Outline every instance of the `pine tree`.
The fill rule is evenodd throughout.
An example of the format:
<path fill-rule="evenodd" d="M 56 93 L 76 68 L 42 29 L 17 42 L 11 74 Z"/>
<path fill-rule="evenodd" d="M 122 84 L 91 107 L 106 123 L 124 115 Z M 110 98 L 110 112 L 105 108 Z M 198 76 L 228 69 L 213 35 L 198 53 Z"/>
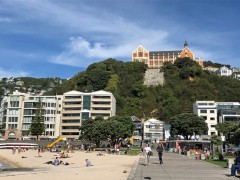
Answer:
<path fill-rule="evenodd" d="M 44 123 L 44 119 L 42 109 L 41 102 L 40 99 L 37 105 L 37 108 L 36 113 L 34 119 L 33 119 L 31 124 L 29 130 L 31 134 L 31 135 L 36 136 L 37 136 L 37 141 L 40 134 L 41 135 L 43 134 L 45 130 Z"/>

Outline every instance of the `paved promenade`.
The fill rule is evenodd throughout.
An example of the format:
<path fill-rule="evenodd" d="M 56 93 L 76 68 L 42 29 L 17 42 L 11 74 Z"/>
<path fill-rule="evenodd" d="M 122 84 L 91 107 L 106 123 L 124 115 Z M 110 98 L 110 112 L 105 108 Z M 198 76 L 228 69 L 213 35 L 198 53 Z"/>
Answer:
<path fill-rule="evenodd" d="M 219 180 L 236 179 L 240 179 L 240 178 L 234 177 L 229 176 L 230 172 L 230 169 L 220 167 L 200 160 L 196 160 L 191 157 L 184 156 L 174 153 L 169 153 L 165 152 L 163 155 L 163 164 L 159 164 L 157 154 L 154 153 L 154 156 L 152 156 L 150 161 L 150 165 L 144 166 L 144 157 L 141 157 L 132 170 L 127 180 L 142 180 L 146 179 L 157 180 Z"/>

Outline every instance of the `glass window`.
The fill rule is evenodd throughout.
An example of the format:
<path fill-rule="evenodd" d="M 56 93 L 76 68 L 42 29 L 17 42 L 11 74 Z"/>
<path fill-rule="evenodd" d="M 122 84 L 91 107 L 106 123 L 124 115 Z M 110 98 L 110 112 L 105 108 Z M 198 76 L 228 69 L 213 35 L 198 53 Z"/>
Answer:
<path fill-rule="evenodd" d="M 91 96 L 87 95 L 84 95 L 83 100 L 83 109 L 85 109 L 90 110 Z"/>
<path fill-rule="evenodd" d="M 200 110 L 200 113 L 207 113 L 207 110 Z"/>
<path fill-rule="evenodd" d="M 10 103 L 10 107 L 19 107 L 19 101 L 11 101 Z"/>
<path fill-rule="evenodd" d="M 18 115 L 19 114 L 19 110 L 17 109 L 10 109 L 9 111 L 9 115 Z"/>

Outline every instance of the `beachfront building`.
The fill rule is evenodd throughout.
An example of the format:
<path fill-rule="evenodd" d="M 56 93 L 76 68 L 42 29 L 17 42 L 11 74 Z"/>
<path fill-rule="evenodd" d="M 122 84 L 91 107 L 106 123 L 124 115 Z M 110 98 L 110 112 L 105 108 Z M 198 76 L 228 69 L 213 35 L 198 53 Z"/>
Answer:
<path fill-rule="evenodd" d="M 218 123 L 220 123 L 230 121 L 236 121 L 240 122 L 240 103 L 238 102 L 225 102 L 205 101 L 196 101 L 193 105 L 193 112 L 199 116 L 203 117 L 208 125 L 208 131 L 207 135 L 211 136 L 213 135 L 217 135 L 218 133 L 215 127 Z"/>
<path fill-rule="evenodd" d="M 45 131 L 42 138 L 54 138 L 59 136 L 59 125 L 61 116 L 60 115 L 61 110 L 59 110 L 59 104 L 61 104 L 61 101 L 58 101 L 57 96 L 33 96 L 29 94 L 25 93 L 21 93 L 17 91 L 13 92 L 14 93 L 4 97 L 1 104 L 1 111 L 0 113 L 2 118 L 1 119 L 2 123 L 4 123 L 6 128 L 5 131 L 5 139 L 20 139 L 25 136 L 29 136 L 29 128 L 31 123 L 35 116 L 37 109 L 38 103 L 41 103 L 41 107 L 43 112 Z"/>
<path fill-rule="evenodd" d="M 62 112 L 62 116 L 60 128 L 60 136 L 65 137 L 70 140 L 71 139 L 75 139 L 79 137 L 79 126 L 90 117 L 95 118 L 99 116 L 104 117 L 102 118 L 106 119 L 110 117 L 115 116 L 116 112 L 116 102 L 115 98 L 112 93 L 104 91 L 98 91 L 89 93 L 85 93 L 77 91 L 71 91 L 63 94 Z"/>
<path fill-rule="evenodd" d="M 144 141 L 157 142 L 164 140 L 164 122 L 161 121 L 153 118 L 151 119 L 150 119 L 144 122 L 143 135 L 143 137 Z"/>
<path fill-rule="evenodd" d="M 192 59 L 198 63 L 202 68 L 203 66 L 203 59 L 199 58 L 195 58 L 193 53 L 192 52 L 188 47 L 188 44 L 185 40 L 184 47 L 182 50 L 166 51 L 149 51 L 146 49 L 141 45 L 135 50 L 132 53 L 132 61 L 135 62 L 142 62 L 148 65 L 148 68 L 160 68 L 162 67 L 164 63 L 169 62 L 174 63 L 177 58 L 183 58 L 188 57 Z"/>
<path fill-rule="evenodd" d="M 29 128 L 33 119 L 34 119 L 36 112 L 38 103 L 41 102 L 41 108 L 43 112 L 45 131 L 39 139 L 55 139 L 60 136 L 69 139 L 75 139 L 79 137 L 79 127 L 83 121 L 88 119 L 90 117 L 94 118 L 98 116 L 102 116 L 106 119 L 115 115 L 116 111 L 116 101 L 114 97 L 111 93 L 104 91 L 99 91 L 88 93 L 84 93 L 76 91 L 72 91 L 62 94 L 64 95 L 48 96 L 35 96 L 25 93 L 21 93 L 17 91 L 4 97 L 1 103 L 0 114 L 0 123 L 4 123 L 6 126 L 4 138 L 7 139 L 20 139 L 24 137 L 29 136 Z"/>

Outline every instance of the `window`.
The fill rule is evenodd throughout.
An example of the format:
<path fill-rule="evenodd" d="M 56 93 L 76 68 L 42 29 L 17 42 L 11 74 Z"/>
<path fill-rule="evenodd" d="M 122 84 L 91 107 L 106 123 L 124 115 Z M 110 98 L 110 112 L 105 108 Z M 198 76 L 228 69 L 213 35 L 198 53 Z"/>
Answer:
<path fill-rule="evenodd" d="M 211 128 L 215 128 L 216 125 L 211 125 Z"/>
<path fill-rule="evenodd" d="M 19 101 L 20 99 L 20 97 L 18 96 L 12 96 L 11 98 L 10 96 L 10 101 Z"/>
<path fill-rule="evenodd" d="M 10 107 L 19 107 L 19 101 L 11 101 L 10 103 Z"/>
<path fill-rule="evenodd" d="M 200 110 L 200 113 L 207 113 L 207 110 Z"/>
<path fill-rule="evenodd" d="M 9 115 L 18 115 L 19 114 L 19 110 L 17 109 L 10 109 L 9 111 Z"/>
<path fill-rule="evenodd" d="M 75 135 L 79 136 L 79 132 L 62 132 L 62 135 Z"/>
<path fill-rule="evenodd" d="M 62 120 L 62 123 L 80 123 L 80 120 Z"/>
<path fill-rule="evenodd" d="M 9 117 L 9 122 L 18 122 L 18 117 Z"/>
<path fill-rule="evenodd" d="M 8 124 L 8 129 L 17 129 L 17 124 Z"/>
<path fill-rule="evenodd" d="M 210 113 L 215 113 L 215 111 L 214 110 L 210 110 Z"/>
<path fill-rule="evenodd" d="M 211 117 L 210 120 L 215 120 L 215 118 L 213 117 Z"/>
<path fill-rule="evenodd" d="M 32 117 L 24 117 L 23 120 L 24 123 L 31 123 L 32 121 Z"/>

